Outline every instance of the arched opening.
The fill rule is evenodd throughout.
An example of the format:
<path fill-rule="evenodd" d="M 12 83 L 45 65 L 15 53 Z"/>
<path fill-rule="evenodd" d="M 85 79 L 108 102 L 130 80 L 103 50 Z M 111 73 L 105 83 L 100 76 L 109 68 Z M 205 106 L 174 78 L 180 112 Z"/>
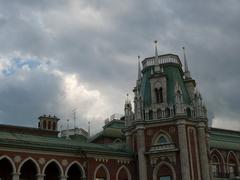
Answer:
<path fill-rule="evenodd" d="M 188 108 L 186 108 L 187 117 L 189 117 L 189 119 L 192 115 L 191 114 L 191 110 L 188 106 Z"/>
<path fill-rule="evenodd" d="M 106 167 L 102 164 L 100 165 L 96 168 L 96 169 L 94 173 L 94 180 L 110 180 L 110 175 Z"/>
<path fill-rule="evenodd" d="M 163 101 L 163 90 L 160 86 L 159 90 L 158 88 L 155 88 L 156 102 L 157 103 L 162 103 Z"/>
<path fill-rule="evenodd" d="M 68 170 L 67 175 L 68 176 L 67 180 L 80 180 L 82 176 L 82 173 L 80 168 L 78 164 L 75 163 L 72 165 L 71 166 Z"/>
<path fill-rule="evenodd" d="M 61 175 L 59 167 L 55 162 L 52 162 L 48 164 L 45 170 L 45 174 L 44 172 L 45 175 L 44 180 L 58 180 L 60 175 Z"/>
<path fill-rule="evenodd" d="M 125 166 L 123 166 L 119 168 L 116 175 L 116 180 L 131 180 L 131 176 L 129 171 L 128 170 Z"/>
<path fill-rule="evenodd" d="M 20 170 L 20 180 L 35 180 L 36 178 L 37 173 L 37 169 L 35 163 L 31 160 L 29 160 L 25 162 L 22 166 Z"/>
<path fill-rule="evenodd" d="M 163 110 L 159 109 L 157 111 L 157 117 L 158 119 L 162 118 L 162 111 Z"/>
<path fill-rule="evenodd" d="M 171 164 L 168 164 L 170 163 L 164 161 L 164 162 L 159 163 L 154 169 L 153 174 L 153 180 L 176 180 L 176 174 L 174 169 Z"/>
<path fill-rule="evenodd" d="M 12 180 L 12 178 L 13 168 L 11 162 L 6 158 L 4 158 L 0 160 L 0 179 L 3 180 Z"/>
<path fill-rule="evenodd" d="M 46 129 L 46 121 L 43 121 L 43 128 Z"/>
<path fill-rule="evenodd" d="M 213 155 L 211 159 L 211 165 L 212 173 L 213 177 L 221 177 L 220 163 L 218 157 L 215 155 Z"/>
<path fill-rule="evenodd" d="M 235 154 L 231 151 L 228 153 L 227 159 L 228 173 L 230 178 L 234 178 L 234 177 L 238 176 L 238 162 Z"/>
<path fill-rule="evenodd" d="M 167 118 L 170 117 L 170 110 L 171 109 L 167 108 L 165 110 L 165 115 Z"/>
<path fill-rule="evenodd" d="M 149 110 L 149 120 L 152 120 L 153 118 L 153 111 L 151 110 Z"/>

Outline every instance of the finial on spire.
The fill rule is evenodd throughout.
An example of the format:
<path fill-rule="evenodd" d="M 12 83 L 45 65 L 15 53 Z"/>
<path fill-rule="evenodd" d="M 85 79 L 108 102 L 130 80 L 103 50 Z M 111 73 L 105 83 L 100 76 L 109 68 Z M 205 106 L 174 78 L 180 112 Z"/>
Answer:
<path fill-rule="evenodd" d="M 141 80 L 141 69 L 140 60 L 140 56 L 138 56 L 138 80 Z"/>
<path fill-rule="evenodd" d="M 155 60 L 154 64 L 157 65 L 158 59 L 158 53 L 157 44 L 157 40 L 154 41 L 155 45 Z"/>
<path fill-rule="evenodd" d="M 187 59 L 186 58 L 185 47 L 182 47 L 183 51 L 184 59 L 184 73 L 186 78 L 191 78 L 189 69 L 188 68 Z"/>

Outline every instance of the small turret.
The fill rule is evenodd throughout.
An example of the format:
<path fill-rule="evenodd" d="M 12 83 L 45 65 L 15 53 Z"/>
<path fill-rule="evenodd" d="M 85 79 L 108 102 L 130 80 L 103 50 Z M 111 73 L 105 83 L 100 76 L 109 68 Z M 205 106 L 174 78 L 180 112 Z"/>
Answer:
<path fill-rule="evenodd" d="M 55 116 L 50 116 L 50 115 L 48 116 L 45 115 L 41 116 L 37 119 L 39 119 L 39 124 L 38 128 L 43 129 L 41 130 L 46 130 L 57 131 L 57 124 L 60 119 Z"/>
<path fill-rule="evenodd" d="M 124 109 L 125 115 L 125 122 L 126 124 L 124 125 L 129 126 L 130 126 L 133 118 L 133 114 L 131 102 L 129 99 L 128 95 L 127 93 L 127 97 L 125 101 L 125 105 Z"/>

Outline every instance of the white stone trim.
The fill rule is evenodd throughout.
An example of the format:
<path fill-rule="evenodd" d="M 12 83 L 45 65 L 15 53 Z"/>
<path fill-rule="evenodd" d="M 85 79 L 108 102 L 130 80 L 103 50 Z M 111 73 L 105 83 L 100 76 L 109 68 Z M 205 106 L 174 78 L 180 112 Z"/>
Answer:
<path fill-rule="evenodd" d="M 96 175 L 98 170 L 99 170 L 102 166 L 105 171 L 107 176 L 107 180 L 110 180 L 110 174 L 107 168 L 104 164 L 100 164 L 95 168 L 94 175 L 94 180 L 96 180 Z"/>
<path fill-rule="evenodd" d="M 42 173 L 43 174 L 45 174 L 45 171 L 48 165 L 53 162 L 57 164 L 56 165 L 58 166 L 60 172 L 60 176 L 64 176 L 63 168 L 62 167 L 60 163 L 55 159 L 52 159 L 48 161 L 43 168 Z"/>
<path fill-rule="evenodd" d="M 0 157 L 0 160 L 4 159 L 5 157 L 8 161 L 9 159 L 10 164 L 11 164 L 13 169 L 13 173 L 16 173 L 16 168 L 15 164 L 11 158 L 5 155 L 4 155 Z"/>
<path fill-rule="evenodd" d="M 223 165 L 223 169 L 224 173 L 226 173 L 225 162 L 225 160 L 223 156 L 219 150 L 217 149 L 212 149 L 210 152 L 210 158 L 212 161 L 212 154 L 214 154 L 214 150 L 219 156 L 220 155 L 222 161 L 219 160 L 218 156 L 217 157 L 219 161 L 220 165 L 222 164 L 220 163 L 224 163 L 221 165 Z"/>
<path fill-rule="evenodd" d="M 172 165 L 169 163 L 165 161 L 163 161 L 161 162 L 155 166 L 154 170 L 153 171 L 153 180 L 159 180 L 157 178 L 158 172 L 161 166 L 164 165 L 165 165 L 170 168 L 172 172 L 173 180 L 176 180 L 176 173 Z"/>
<path fill-rule="evenodd" d="M 71 162 L 68 166 L 65 171 L 65 176 L 67 176 L 67 174 L 72 165 L 76 164 L 77 166 L 78 164 L 78 168 L 79 167 L 82 174 L 82 178 L 85 178 L 86 176 L 85 170 L 84 169 L 82 165 L 77 161 L 72 161 L 74 162 Z"/>
<path fill-rule="evenodd" d="M 36 160 L 31 157 L 29 157 L 27 158 L 21 162 L 18 168 L 17 174 L 18 173 L 22 172 L 21 171 L 22 166 L 29 160 L 33 162 L 34 163 L 37 170 L 37 174 L 40 174 L 41 172 L 40 167 Z"/>
<path fill-rule="evenodd" d="M 116 180 L 118 180 L 118 176 L 120 171 L 123 169 L 127 172 L 128 178 L 128 180 L 132 180 L 130 171 L 129 170 L 125 165 L 123 165 L 119 168 L 118 169 L 116 175 Z"/>

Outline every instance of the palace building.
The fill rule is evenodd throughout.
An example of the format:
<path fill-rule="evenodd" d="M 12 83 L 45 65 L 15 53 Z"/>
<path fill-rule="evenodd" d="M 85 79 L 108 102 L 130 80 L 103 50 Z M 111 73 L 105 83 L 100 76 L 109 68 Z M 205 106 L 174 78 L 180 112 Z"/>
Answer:
<path fill-rule="evenodd" d="M 62 136 L 59 136 L 58 127 L 58 118 L 54 116 L 39 116 L 39 123 L 37 128 L 4 125 L 0 125 L 0 180 L 213 180 L 240 179 L 240 132 L 208 127 L 207 109 L 203 102 L 202 96 L 196 87 L 196 81 L 192 78 L 188 68 L 185 53 L 183 58 L 184 70 L 179 55 L 171 54 L 158 55 L 157 47 L 156 45 L 155 56 L 145 58 L 138 66 L 138 77 L 133 91 L 135 96 L 133 103 L 127 98 L 124 108 L 125 116 L 106 121 L 102 131 L 90 138 L 87 131 L 80 129 L 62 132 Z"/>

